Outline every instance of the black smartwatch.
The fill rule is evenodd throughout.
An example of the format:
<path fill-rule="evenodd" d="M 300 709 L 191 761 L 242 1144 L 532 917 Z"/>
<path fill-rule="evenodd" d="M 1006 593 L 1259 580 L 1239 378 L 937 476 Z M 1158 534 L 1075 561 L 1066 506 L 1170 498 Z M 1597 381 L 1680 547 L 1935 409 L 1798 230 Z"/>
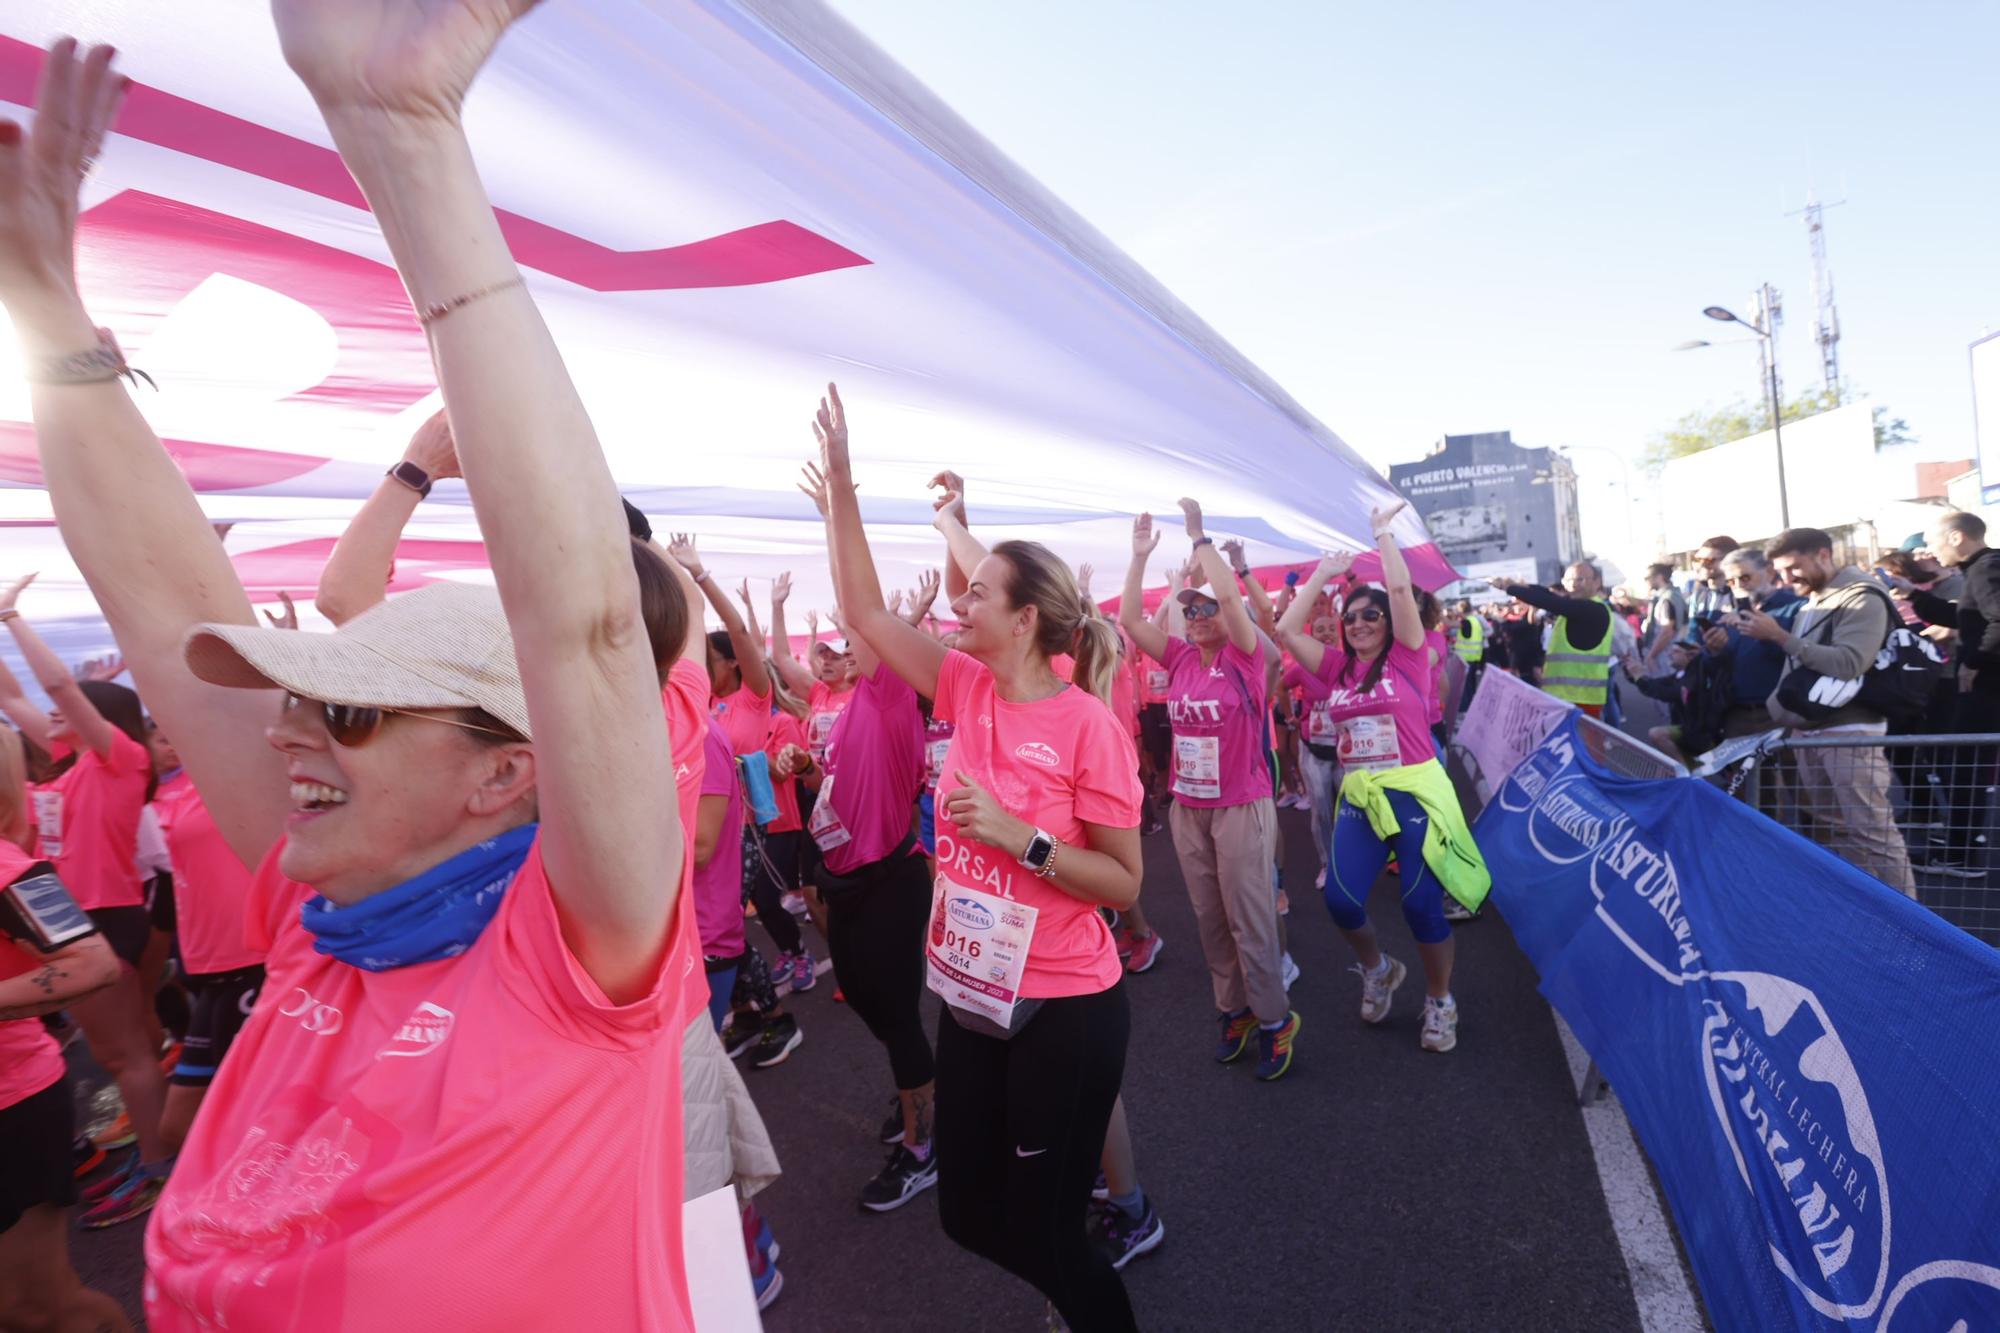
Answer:
<path fill-rule="evenodd" d="M 1038 875 L 1042 874 L 1055 852 L 1056 841 L 1053 836 L 1037 827 L 1026 849 L 1019 859 L 1019 863 L 1025 868 Z"/>
<path fill-rule="evenodd" d="M 412 462 L 403 460 L 387 471 L 386 475 L 395 479 L 416 492 L 420 499 L 428 497 L 432 489 L 432 482 L 428 473 Z"/>

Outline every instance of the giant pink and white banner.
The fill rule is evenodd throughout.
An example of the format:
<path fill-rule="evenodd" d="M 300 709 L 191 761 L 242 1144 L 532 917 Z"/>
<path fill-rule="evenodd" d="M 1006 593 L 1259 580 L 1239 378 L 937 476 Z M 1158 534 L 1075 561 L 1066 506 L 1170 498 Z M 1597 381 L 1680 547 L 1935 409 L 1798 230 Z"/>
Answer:
<path fill-rule="evenodd" d="M 850 410 L 862 500 L 885 582 L 907 587 L 942 558 L 924 482 L 941 467 L 963 473 L 977 532 L 1036 539 L 1098 569 L 1097 593 L 1115 593 L 1127 559 L 1130 515 L 1199 496 L 1217 536 L 1241 536 L 1257 565 L 1298 564 L 1323 547 L 1368 545 L 1368 511 L 1393 493 L 1354 452 L 1133 263 L 850 27 L 815 0 L 549 0 L 511 33 L 470 97 L 467 125 L 511 245 L 570 365 L 619 481 L 660 528 L 694 530 L 713 568 L 763 594 L 778 571 L 794 572 L 796 610 L 830 605 L 819 521 L 793 483 L 813 444 L 807 422 L 826 381 L 838 380 Z M 116 44 L 135 89 L 86 189 L 79 264 L 91 310 L 160 386 L 134 395 L 196 488 L 255 597 L 310 593 L 334 537 L 438 399 L 423 337 L 379 235 L 255 0 L 12 0 L 0 14 L 0 113 L 28 117 L 43 43 L 63 32 Z M 22 607 L 72 657 L 109 642 L 50 522 L 11 334 L 0 329 L 0 573 L 44 571 Z M 397 586 L 486 575 L 476 526 L 460 485 L 446 482 L 420 510 L 398 559 Z M 1414 517 L 1399 527 L 1424 584 L 1452 577 Z"/>

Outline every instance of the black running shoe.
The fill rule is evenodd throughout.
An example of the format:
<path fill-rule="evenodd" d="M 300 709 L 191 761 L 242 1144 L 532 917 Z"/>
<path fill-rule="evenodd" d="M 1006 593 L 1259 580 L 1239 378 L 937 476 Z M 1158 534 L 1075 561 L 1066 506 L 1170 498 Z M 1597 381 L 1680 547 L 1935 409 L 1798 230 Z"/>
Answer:
<path fill-rule="evenodd" d="M 880 1141 L 886 1145 L 899 1144 L 903 1142 L 905 1131 L 904 1118 L 899 1094 L 891 1097 L 887 1116 L 880 1129 Z"/>
<path fill-rule="evenodd" d="M 878 1212 L 890 1211 L 902 1206 L 924 1190 L 936 1184 L 938 1176 L 937 1158 L 934 1150 L 928 1159 L 920 1162 L 906 1147 L 898 1144 L 891 1152 L 881 1172 L 864 1186 L 861 1192 L 861 1203 L 864 1208 Z"/>
<path fill-rule="evenodd" d="M 802 1033 L 795 1019 L 789 1013 L 768 1019 L 749 1054 L 749 1062 L 754 1068 L 763 1069 L 783 1063 L 802 1042 Z"/>

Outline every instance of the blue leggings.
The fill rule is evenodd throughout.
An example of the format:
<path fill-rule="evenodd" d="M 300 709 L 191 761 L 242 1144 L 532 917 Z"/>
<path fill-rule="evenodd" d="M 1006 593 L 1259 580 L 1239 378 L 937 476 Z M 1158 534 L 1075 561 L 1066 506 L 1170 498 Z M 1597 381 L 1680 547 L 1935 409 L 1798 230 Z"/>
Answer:
<path fill-rule="evenodd" d="M 1385 793 L 1399 821 L 1399 830 L 1387 841 L 1377 836 L 1364 811 L 1334 795 L 1335 811 L 1331 862 L 1324 890 L 1325 903 L 1336 924 L 1343 930 L 1359 930 L 1367 926 L 1366 900 L 1393 849 L 1400 863 L 1401 905 L 1412 935 L 1421 944 L 1439 944 L 1450 937 L 1451 929 L 1443 914 L 1443 888 L 1423 857 L 1423 845 L 1429 817 L 1414 795 L 1400 790 Z"/>

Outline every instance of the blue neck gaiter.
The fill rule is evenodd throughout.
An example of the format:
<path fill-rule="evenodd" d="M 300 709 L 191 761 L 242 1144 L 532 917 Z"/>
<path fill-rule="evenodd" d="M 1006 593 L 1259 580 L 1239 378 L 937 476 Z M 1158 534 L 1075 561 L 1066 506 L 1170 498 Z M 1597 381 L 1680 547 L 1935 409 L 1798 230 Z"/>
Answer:
<path fill-rule="evenodd" d="M 301 925 L 315 937 L 314 950 L 364 970 L 379 972 L 456 956 L 472 947 L 497 911 L 505 892 L 525 860 L 539 825 L 530 823 L 483 842 L 400 885 L 343 908 L 316 894 L 301 907 Z"/>

